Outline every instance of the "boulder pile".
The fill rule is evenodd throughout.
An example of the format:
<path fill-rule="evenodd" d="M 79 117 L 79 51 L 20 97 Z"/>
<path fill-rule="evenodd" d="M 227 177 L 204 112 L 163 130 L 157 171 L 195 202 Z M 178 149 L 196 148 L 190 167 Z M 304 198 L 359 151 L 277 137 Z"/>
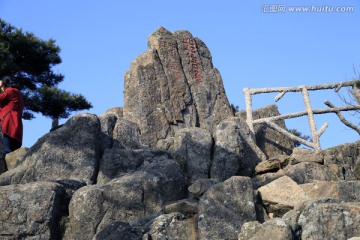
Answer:
<path fill-rule="evenodd" d="M 125 73 L 125 107 L 116 107 L 99 116 L 90 113 L 76 114 L 61 127 L 43 136 L 29 149 L 22 148 L 5 156 L 9 170 L 0 175 L 0 239 L 82 239 L 86 240 L 139 239 L 146 240 L 183 239 L 240 239 L 252 240 L 263 239 L 289 240 L 296 239 L 350 239 L 360 236 L 360 141 L 345 144 L 317 152 L 295 147 L 292 141 L 264 126 L 257 126 L 256 143 L 250 136 L 249 129 L 241 113 L 234 114 L 228 102 L 219 72 L 213 66 L 210 52 L 203 42 L 186 31 L 170 32 L 161 27 L 148 37 L 149 49 L 131 63 L 130 70 Z M 279 114 L 275 105 L 254 111 L 254 116 Z"/>

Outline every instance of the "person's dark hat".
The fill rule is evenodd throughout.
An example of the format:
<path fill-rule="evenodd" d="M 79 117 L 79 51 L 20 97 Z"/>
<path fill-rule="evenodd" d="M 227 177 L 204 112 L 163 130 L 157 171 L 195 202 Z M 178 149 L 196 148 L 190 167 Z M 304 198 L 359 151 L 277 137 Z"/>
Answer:
<path fill-rule="evenodd" d="M 11 81 L 10 77 L 6 76 L 4 77 L 3 77 L 0 79 L 3 83 L 3 85 L 8 85 Z"/>

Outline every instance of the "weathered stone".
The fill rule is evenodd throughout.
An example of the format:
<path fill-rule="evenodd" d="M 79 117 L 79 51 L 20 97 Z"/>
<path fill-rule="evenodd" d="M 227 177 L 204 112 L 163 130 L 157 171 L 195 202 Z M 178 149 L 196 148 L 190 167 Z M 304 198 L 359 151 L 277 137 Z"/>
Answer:
<path fill-rule="evenodd" d="M 106 111 L 103 115 L 99 116 L 100 119 L 103 119 L 107 117 L 108 116 L 116 116 L 117 119 L 119 119 L 123 118 L 123 108 L 121 107 L 115 107 L 111 108 L 107 110 Z"/>
<path fill-rule="evenodd" d="M 304 162 L 291 166 L 289 164 L 289 166 L 285 168 L 285 174 L 291 178 L 296 182 L 299 184 L 308 183 L 314 181 L 312 180 L 333 181 L 338 181 L 339 179 L 336 174 L 332 171 L 332 169 L 327 166 L 312 162 Z"/>
<path fill-rule="evenodd" d="M 242 225 L 246 222 L 256 220 L 256 216 L 254 200 L 255 196 L 252 188 L 250 178 L 248 177 L 235 176 L 210 188 L 202 197 L 199 204 L 199 217 L 198 221 L 199 237 L 200 240 L 205 239 L 236 239 Z"/>
<path fill-rule="evenodd" d="M 238 240 L 258 240 L 262 239 L 277 240 L 289 240 L 293 239 L 292 229 L 288 223 L 284 220 L 279 218 L 275 218 L 265 222 L 262 225 L 258 222 L 248 222 L 243 225 L 240 232 L 238 236 Z"/>
<path fill-rule="evenodd" d="M 239 117 L 233 117 L 235 118 L 230 118 L 230 120 L 234 120 L 237 124 L 237 129 L 240 133 L 243 145 L 244 156 L 243 163 L 245 167 L 246 171 L 242 170 L 241 173 L 245 175 L 247 171 L 249 175 L 249 176 L 255 173 L 254 169 L 257 163 L 261 161 L 266 161 L 267 157 L 257 145 L 253 140 L 251 136 L 250 129 L 246 122 L 243 118 Z"/>
<path fill-rule="evenodd" d="M 301 204 L 309 199 L 303 189 L 295 182 L 287 176 L 284 176 L 264 186 L 259 188 L 258 191 L 265 206 L 269 214 L 272 213 L 276 217 L 280 217 L 288 211 L 292 209 L 297 205 Z"/>
<path fill-rule="evenodd" d="M 186 170 L 188 182 L 190 185 L 198 179 L 208 178 L 210 170 L 213 141 L 210 133 L 206 130 L 198 128 L 187 128 L 178 130 L 175 134 L 173 145 L 168 149 L 174 157 Z"/>
<path fill-rule="evenodd" d="M 360 181 L 340 181 L 337 183 L 339 190 L 339 195 L 341 200 L 348 202 L 360 202 L 360 190 L 359 192 L 360 186 Z"/>
<path fill-rule="evenodd" d="M 360 235 L 360 230 L 358 227 L 360 224 L 360 203 L 345 203 L 340 201 L 342 200 L 328 199 L 324 198 L 319 200 L 306 202 L 292 211 L 291 215 L 284 216 L 288 221 L 292 221 L 293 229 L 296 229 L 296 234 L 299 235 L 300 239 L 336 239 L 343 240 Z"/>
<path fill-rule="evenodd" d="M 98 184 L 102 184 L 108 182 L 113 179 L 120 177 L 126 173 L 130 173 L 136 171 L 142 166 L 162 161 L 173 160 L 169 153 L 159 150 L 147 148 L 143 149 L 132 150 L 128 149 L 113 148 L 111 149 L 107 149 L 104 153 L 100 165 L 97 181 Z"/>
<path fill-rule="evenodd" d="M 259 147 L 265 154 L 269 158 L 275 157 L 279 155 L 290 155 L 294 147 L 294 143 L 293 140 L 271 128 L 267 124 L 264 123 L 260 124 L 255 124 L 254 129 L 256 138 L 256 142 Z M 269 117 L 281 115 L 278 109 L 278 107 L 274 104 L 267 106 L 253 111 L 253 120 Z M 287 130 L 284 120 L 278 120 L 274 122 L 283 129 Z M 237 113 L 237 116 L 241 116 L 242 118 L 246 119 L 246 113 L 247 112 L 244 111 Z"/>
<path fill-rule="evenodd" d="M 7 169 L 10 170 L 14 169 L 17 166 L 21 164 L 23 160 L 25 155 L 28 151 L 30 149 L 23 147 L 20 148 L 14 151 L 7 154 L 6 153 L 5 160 L 7 165 Z"/>
<path fill-rule="evenodd" d="M 311 154 L 315 152 L 312 150 L 300 147 L 295 147 L 293 150 L 291 155 L 298 155 L 307 154 Z"/>
<path fill-rule="evenodd" d="M 172 33 L 162 27 L 148 37 L 149 49 L 134 60 L 131 65 L 129 71 L 125 73 L 124 81 L 125 85 L 124 89 L 124 118 L 136 123 L 140 129 L 142 142 L 148 145 L 155 146 L 158 140 L 173 136 L 175 129 L 191 127 L 199 127 L 213 132 L 216 125 L 223 119 L 233 115 L 227 99 L 219 72 L 213 67 L 210 53 L 204 43 L 186 31 L 180 31 Z"/>
<path fill-rule="evenodd" d="M 191 185 L 190 185 L 188 189 L 190 193 L 192 193 L 195 197 L 200 198 L 208 189 L 214 185 L 219 183 L 219 181 L 211 179 L 198 179 Z"/>
<path fill-rule="evenodd" d="M 185 198 L 186 192 L 186 184 L 183 171 L 177 162 L 168 159 L 167 161 L 157 162 L 140 167 L 137 171 L 130 174 L 126 174 L 107 183 L 102 185 L 94 185 L 84 187 L 75 192 L 69 207 L 70 227 L 66 230 L 65 239 L 91 239 L 95 234 L 114 221 L 131 222 L 150 214 L 160 212 L 167 202 L 174 201 Z"/>
<path fill-rule="evenodd" d="M 137 240 L 141 239 L 141 234 L 135 230 L 133 228 L 130 224 L 126 222 L 117 221 L 110 224 L 103 229 L 92 238 L 94 240 L 118 240 L 122 239 L 131 240 Z"/>
<path fill-rule="evenodd" d="M 241 168 L 245 168 L 242 166 L 243 154 L 243 145 L 236 121 L 224 120 L 217 126 L 215 134 L 215 142 L 214 155 L 212 164 L 210 178 L 220 181 L 223 181 L 229 178 L 238 174 Z"/>
<path fill-rule="evenodd" d="M 254 189 L 257 189 L 283 176 L 285 176 L 285 171 L 281 169 L 275 173 L 271 172 L 259 175 L 257 175 L 251 179 L 253 186 Z"/>
<path fill-rule="evenodd" d="M 341 200 L 347 202 L 360 202 L 360 181 L 340 181 L 336 182 L 324 181 L 313 181 L 315 182 L 304 184 L 299 185 L 304 191 L 309 198 L 314 200 L 322 198 L 333 198 Z"/>
<path fill-rule="evenodd" d="M 176 212 L 181 213 L 185 215 L 193 215 L 198 213 L 198 201 L 197 201 L 190 199 L 183 199 L 173 203 L 169 204 L 164 207 L 164 213 L 172 213 Z"/>
<path fill-rule="evenodd" d="M 266 157 L 256 145 L 250 137 L 250 131 L 247 125 L 242 118 L 233 117 L 224 120 L 217 126 L 215 134 L 215 142 L 214 155 L 211 170 L 211 178 L 216 180 L 223 181 L 232 176 L 238 175 L 251 176 L 254 174 L 256 164 L 265 159 Z"/>
<path fill-rule="evenodd" d="M 113 148 L 137 149 L 141 148 L 146 147 L 143 143 L 142 145 L 141 139 L 140 130 L 137 124 L 127 120 L 123 119 L 119 119 L 116 123 L 114 128 L 113 135 Z"/>
<path fill-rule="evenodd" d="M 333 167 L 327 166 L 312 162 L 304 162 L 294 165 L 288 165 L 283 169 L 281 169 L 274 173 L 271 172 L 255 176 L 252 180 L 254 189 L 256 189 L 269 183 L 285 175 L 289 177 L 299 184 L 309 183 L 315 180 L 324 181 L 336 181 L 340 180 L 335 171 L 334 173 Z"/>
<path fill-rule="evenodd" d="M 99 117 L 100 119 L 103 139 L 102 139 L 105 150 L 111 148 L 119 148 L 134 149 L 138 149 L 145 146 L 141 142 L 140 132 L 139 128 L 137 124 L 127 120 L 123 119 L 123 108 L 111 108 L 106 113 Z"/>
<path fill-rule="evenodd" d="M 314 162 L 316 163 L 323 164 L 324 158 L 322 151 L 318 152 L 314 152 L 306 149 L 297 148 L 296 147 L 290 157 L 290 163 L 292 164 L 296 164 L 302 162 Z"/>
<path fill-rule="evenodd" d="M 53 181 L 50 181 L 61 185 L 64 190 L 64 192 L 60 207 L 60 216 L 63 218 L 67 218 L 69 214 L 69 210 L 68 209 L 70 201 L 74 193 L 79 189 L 85 186 L 86 186 L 86 182 L 82 181 L 72 180 L 57 180 Z"/>
<path fill-rule="evenodd" d="M 354 170 L 353 169 L 354 177 L 356 180 L 360 180 L 360 158 L 358 158 L 355 163 Z"/>
<path fill-rule="evenodd" d="M 321 151 L 324 157 L 324 165 L 328 165 L 335 164 L 339 167 L 339 179 L 351 181 L 360 180 L 359 170 L 360 158 L 360 141 L 358 141 L 354 143 L 348 143 L 330 148 Z"/>
<path fill-rule="evenodd" d="M 150 226 L 150 230 L 143 236 L 142 240 L 161 240 L 165 239 L 180 240 L 197 240 L 196 219 L 192 218 L 187 219 L 183 214 L 179 213 L 171 213 L 169 214 L 165 214 L 160 216 L 153 220 Z"/>
<path fill-rule="evenodd" d="M 214 154 L 210 178 L 220 180 L 218 181 L 223 181 L 235 175 L 248 176 L 254 175 L 256 164 L 267 158 L 256 145 L 256 143 L 251 139 L 249 127 L 242 118 L 234 117 L 224 120 L 217 126 L 215 134 L 215 143 Z"/>
<path fill-rule="evenodd" d="M 288 165 L 289 161 L 290 161 L 290 157 L 286 155 L 279 155 L 281 156 L 274 157 L 265 161 L 259 162 L 255 169 L 255 170 L 257 174 L 261 174 L 269 172 L 273 172 L 283 168 Z"/>
<path fill-rule="evenodd" d="M 64 194 L 64 189 L 59 185 L 54 183 L 39 182 L 34 183 L 6 186 L 0 187 L 0 239 L 58 239 L 59 236 L 57 230 L 60 211 L 60 202 Z"/>
<path fill-rule="evenodd" d="M 96 179 L 98 164 L 101 154 L 101 132 L 99 119 L 96 115 L 90 114 L 77 114 L 67 121 L 65 125 L 60 128 L 45 135 L 37 141 L 37 143 L 31 147 L 25 156 L 22 164 L 14 169 L 5 173 L 0 176 L 0 185 L 5 185 L 21 183 L 25 183 L 39 181 L 72 179 L 86 182 L 88 184 L 93 183 Z"/>
<path fill-rule="evenodd" d="M 115 126 L 115 125 L 118 120 L 123 118 L 123 108 L 117 107 L 109 109 L 103 115 L 99 116 L 101 126 L 102 138 L 103 149 L 107 149 L 112 147 L 113 143 L 113 133 Z"/>
<path fill-rule="evenodd" d="M 338 198 L 339 200 L 339 189 L 337 183 L 338 182 L 322 181 L 315 180 L 314 182 L 299 185 L 309 198 L 309 199 L 314 200 L 322 198 Z"/>

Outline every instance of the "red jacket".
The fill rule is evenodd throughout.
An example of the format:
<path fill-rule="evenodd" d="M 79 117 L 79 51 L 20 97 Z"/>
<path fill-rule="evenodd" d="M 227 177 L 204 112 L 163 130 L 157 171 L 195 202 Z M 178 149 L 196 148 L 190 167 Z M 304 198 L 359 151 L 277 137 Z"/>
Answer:
<path fill-rule="evenodd" d="M 24 107 L 24 102 L 22 97 L 18 89 L 10 87 L 7 87 L 3 93 L 0 93 L 0 117 L 2 128 L 3 133 L 16 140 L 20 143 L 22 143 L 23 134 L 22 115 Z"/>

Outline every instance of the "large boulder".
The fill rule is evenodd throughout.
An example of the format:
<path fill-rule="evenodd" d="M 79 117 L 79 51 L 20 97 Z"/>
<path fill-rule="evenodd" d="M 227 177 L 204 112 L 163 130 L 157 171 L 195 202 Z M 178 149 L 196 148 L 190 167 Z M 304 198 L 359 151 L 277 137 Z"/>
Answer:
<path fill-rule="evenodd" d="M 339 199 L 346 202 L 360 202 L 360 181 L 314 181 L 311 183 L 301 184 L 300 186 L 309 198 L 314 200 L 322 198 L 332 198 Z"/>
<path fill-rule="evenodd" d="M 5 159 L 8 171 L 13 169 L 17 166 L 21 164 L 23 160 L 25 155 L 29 149 L 24 147 L 22 147 L 14 151 L 7 154 L 6 153 Z"/>
<path fill-rule="evenodd" d="M 211 157 L 213 144 L 213 140 L 210 134 L 207 130 L 199 128 L 185 128 L 183 129 L 177 130 L 173 138 L 173 144 L 169 147 L 169 151 L 179 163 L 183 166 L 186 171 L 188 182 L 190 184 L 194 183 L 196 180 L 209 177 L 210 168 L 211 164 Z"/>
<path fill-rule="evenodd" d="M 178 240 L 197 240 L 197 233 L 196 222 L 195 218 L 187 218 L 183 214 L 179 213 L 171 213 L 169 214 L 165 214 L 158 217 L 152 221 L 149 227 L 149 231 L 145 234 L 142 239 L 147 240 L 161 240 L 165 239 Z"/>
<path fill-rule="evenodd" d="M 243 162 L 244 157 L 243 144 L 236 121 L 223 120 L 217 127 L 215 134 L 215 144 L 213 160 L 211 167 L 211 173 L 210 177 L 216 180 L 223 181 L 235 175 L 239 174 L 240 170 L 245 168 Z"/>
<path fill-rule="evenodd" d="M 280 155 L 264 161 L 263 161 L 256 165 L 255 170 L 257 174 L 262 174 L 270 172 L 275 172 L 285 167 L 289 164 L 290 160 L 290 157 L 286 155 Z"/>
<path fill-rule="evenodd" d="M 66 230 L 65 239 L 92 239 L 93 236 L 114 221 L 131 222 L 150 214 L 161 212 L 165 203 L 185 198 L 186 194 L 186 184 L 183 171 L 178 163 L 173 160 L 164 161 L 146 164 L 133 173 L 128 173 L 105 184 L 88 186 L 82 188 L 76 191 L 70 203 L 69 210 L 69 228 Z"/>
<path fill-rule="evenodd" d="M 97 179 L 97 184 L 103 184 L 108 182 L 113 179 L 118 178 L 127 173 L 131 173 L 136 171 L 140 168 L 146 165 L 152 164 L 158 162 L 173 160 L 169 153 L 159 150 L 147 148 L 143 149 L 136 149 L 134 150 L 118 148 L 113 148 L 111 149 L 107 149 L 104 153 L 102 159 L 100 163 L 99 173 Z"/>
<path fill-rule="evenodd" d="M 353 237 L 360 236 L 360 212 L 360 203 L 349 203 L 334 199 L 328 198 L 323 198 L 323 199 L 305 202 L 282 217 L 289 222 L 293 229 L 299 237 L 299 239 L 333 239 L 346 240 Z"/>
<path fill-rule="evenodd" d="M 333 169 L 328 166 L 319 164 L 314 162 L 304 162 L 291 166 L 289 166 L 285 168 L 286 175 L 293 179 L 293 180 L 299 184 L 308 183 L 314 181 L 312 180 L 331 181 L 336 181 L 340 180 L 336 174 L 333 170 Z"/>
<path fill-rule="evenodd" d="M 216 184 L 220 183 L 219 181 L 211 179 L 197 179 L 193 184 L 189 186 L 188 190 L 195 198 L 199 198 L 211 187 Z"/>
<path fill-rule="evenodd" d="M 60 239 L 58 231 L 57 233 L 60 214 L 60 208 L 61 200 L 65 192 L 61 185 L 54 183 L 39 182 L 35 183 L 32 183 L 0 187 L 0 239 Z"/>
<path fill-rule="evenodd" d="M 148 145 L 155 146 L 157 141 L 173 135 L 175 129 L 187 127 L 198 127 L 212 131 L 221 120 L 233 115 L 225 93 L 221 77 L 217 69 L 213 67 L 211 55 L 205 44 L 200 40 L 194 37 L 187 31 L 179 31 L 172 33 L 161 27 L 148 37 L 148 50 L 143 53 L 132 62 L 129 71 L 125 72 L 124 83 L 124 117 L 139 126 L 143 143 Z"/>
<path fill-rule="evenodd" d="M 137 231 L 128 223 L 127 222 L 115 221 L 110 224 L 104 228 L 99 232 L 91 239 L 96 240 L 118 240 L 122 239 L 127 240 L 137 240 L 141 239 L 142 234 Z"/>
<path fill-rule="evenodd" d="M 199 218 L 198 222 L 199 236 L 199 240 L 208 239 L 236 239 L 239 232 L 242 226 L 245 222 L 256 220 L 255 203 L 255 196 L 251 184 L 250 177 L 234 176 L 227 180 L 212 187 L 201 197 L 199 205 Z"/>
<path fill-rule="evenodd" d="M 258 191 L 261 197 L 262 201 L 266 208 L 268 213 L 270 213 L 277 217 L 280 217 L 288 211 L 292 209 L 297 205 L 301 204 L 309 199 L 305 191 L 295 182 L 287 176 L 284 176 L 264 186 L 259 188 Z"/>
<path fill-rule="evenodd" d="M 284 168 L 279 170 L 276 172 L 271 172 L 255 176 L 252 180 L 253 182 L 253 187 L 256 189 L 269 183 L 277 179 L 286 175 L 299 184 L 310 183 L 316 180 L 323 181 L 337 181 L 341 180 L 336 173 L 332 167 L 316 163 L 317 162 L 302 162 L 295 165 L 289 165 Z"/>
<path fill-rule="evenodd" d="M 140 130 L 137 124 L 123 118 L 123 108 L 111 108 L 99 117 L 101 125 L 103 149 L 105 150 L 111 148 L 139 149 L 140 148 L 147 147 L 141 143 Z"/>
<path fill-rule="evenodd" d="M 325 165 L 331 166 L 337 168 L 338 176 L 339 178 L 344 180 L 351 181 L 360 180 L 360 141 L 357 141 L 353 143 L 348 143 L 326 149 L 321 152 L 323 156 L 323 161 Z"/>
<path fill-rule="evenodd" d="M 252 176 L 255 172 L 255 168 L 258 163 L 266 159 L 266 157 L 251 138 L 249 128 L 242 118 L 234 117 L 223 120 L 217 127 L 214 135 L 215 141 L 213 159 L 211 169 L 210 178 L 223 181 L 235 175 Z"/>
<path fill-rule="evenodd" d="M 122 119 L 123 117 L 123 108 L 119 107 L 115 107 L 108 110 L 103 114 L 99 116 L 100 124 L 101 124 L 102 140 L 103 149 L 105 149 L 112 148 L 113 144 L 113 138 L 114 140 L 113 134 L 115 126 L 118 120 Z"/>
<path fill-rule="evenodd" d="M 72 179 L 86 182 L 87 184 L 91 184 L 95 182 L 97 173 L 98 165 L 101 155 L 102 150 L 100 122 L 97 116 L 93 114 L 77 114 L 70 119 L 60 128 L 45 135 L 41 138 L 29 149 L 20 165 L 14 169 L 5 173 L 0 176 L 0 185 L 5 185 L 40 181 L 55 180 Z"/>
<path fill-rule="evenodd" d="M 259 240 L 263 239 L 276 240 L 293 240 L 293 235 L 292 230 L 289 224 L 284 220 L 280 218 L 275 218 L 265 222 L 262 224 L 256 221 L 246 223 L 242 226 L 241 231 L 238 236 L 238 240 Z"/>
<path fill-rule="evenodd" d="M 261 123 L 254 126 L 256 142 L 259 147 L 265 154 L 269 158 L 275 157 L 278 155 L 290 155 L 294 147 L 294 141 L 289 138 L 283 134 L 271 128 L 265 123 Z M 278 108 L 275 104 L 270 105 L 253 111 L 253 119 L 255 120 L 257 119 L 271 117 L 280 115 Z M 287 130 L 284 120 L 278 120 L 273 123 L 275 123 L 282 128 Z M 244 111 L 237 113 L 237 116 L 240 116 L 246 119 L 246 113 L 247 112 Z"/>

